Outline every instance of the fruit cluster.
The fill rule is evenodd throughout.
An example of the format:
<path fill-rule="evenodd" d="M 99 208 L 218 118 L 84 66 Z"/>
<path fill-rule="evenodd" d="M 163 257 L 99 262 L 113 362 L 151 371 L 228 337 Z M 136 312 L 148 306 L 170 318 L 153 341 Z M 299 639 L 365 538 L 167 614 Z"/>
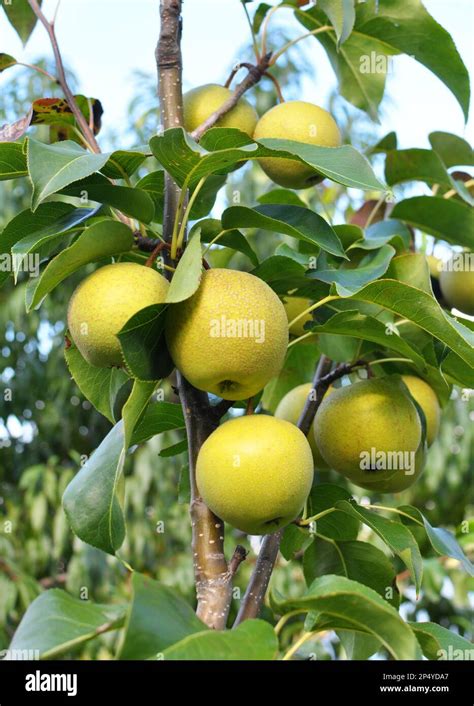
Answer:
<path fill-rule="evenodd" d="M 410 486 L 422 471 L 427 446 L 433 443 L 439 429 L 440 407 L 435 391 L 422 379 L 410 375 L 371 378 L 327 390 L 307 438 L 296 425 L 309 394 L 315 394 L 310 383 L 294 388 L 280 402 L 274 416 L 264 414 L 248 415 L 226 421 L 210 435 L 201 447 L 196 467 L 198 491 L 215 514 L 244 532 L 255 534 L 270 533 L 294 520 L 302 510 L 312 485 L 314 468 L 335 470 L 359 486 L 382 492 L 398 492 Z M 188 299 L 168 307 L 165 331 L 166 342 L 174 364 L 194 387 L 230 401 L 247 400 L 261 391 L 283 368 L 290 335 L 305 335 L 305 324 L 311 320 L 311 300 L 290 296 L 283 302 L 265 282 L 249 273 L 225 269 L 204 270 L 198 290 Z M 101 267 L 81 283 L 72 296 L 67 316 L 70 336 L 87 362 L 98 367 L 123 366 L 122 352 L 117 334 L 131 317 L 146 306 L 166 303 L 169 282 L 154 269 L 128 261 Z M 264 143 L 267 138 L 285 138 L 308 144 L 337 147 L 341 136 L 331 115 L 317 106 L 299 101 L 279 104 L 259 119 L 251 105 L 243 99 L 218 122 L 219 126 L 238 128 Z M 229 89 L 211 85 L 195 89 L 184 96 L 185 127 L 192 132 L 230 96 Z M 311 167 L 296 160 L 269 157 L 260 160 L 261 166 L 274 182 L 290 188 L 305 188 L 321 178 Z M 474 293 L 473 272 L 456 286 L 456 272 L 441 275 L 441 288 L 447 303 L 474 314 Z"/>

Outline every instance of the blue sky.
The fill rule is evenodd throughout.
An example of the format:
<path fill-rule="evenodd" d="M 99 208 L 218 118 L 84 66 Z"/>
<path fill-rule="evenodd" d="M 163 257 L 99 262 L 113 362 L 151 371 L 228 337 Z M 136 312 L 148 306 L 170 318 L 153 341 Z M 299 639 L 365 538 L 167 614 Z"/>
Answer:
<path fill-rule="evenodd" d="M 125 107 L 134 93 L 132 71 L 138 69 L 155 73 L 154 52 L 159 28 L 157 0 L 62 0 L 57 26 L 57 31 L 65 61 L 79 77 L 81 91 L 100 98 L 105 108 L 104 122 L 109 122 L 119 129 L 126 119 Z M 398 132 L 400 147 L 428 147 L 427 136 L 433 130 L 451 131 L 473 141 L 473 117 L 465 127 L 460 107 L 448 89 L 425 68 L 407 57 L 396 57 L 388 83 L 389 100 L 382 109 L 382 134 L 394 129 Z M 185 87 L 211 82 L 222 82 L 238 58 L 237 50 L 248 38 L 248 30 L 239 0 L 186 0 L 184 7 L 184 29 L 183 46 Z M 425 7 L 451 34 L 470 73 L 474 67 L 474 52 L 472 38 L 474 3 L 470 0 L 425 0 Z M 318 68 L 317 82 L 306 81 L 302 98 L 324 105 L 327 96 L 337 83 L 324 51 L 311 37 L 304 42 L 308 56 Z M 37 57 L 50 53 L 50 48 L 43 28 L 38 25 L 25 51 L 2 13 L 0 17 L 0 50 L 13 55 L 20 60 L 32 62 Z M 44 0 L 45 13 L 49 16 L 54 12 L 56 0 Z M 281 21 L 291 23 L 291 11 L 280 12 Z M 295 37 L 300 32 L 295 25 Z"/>

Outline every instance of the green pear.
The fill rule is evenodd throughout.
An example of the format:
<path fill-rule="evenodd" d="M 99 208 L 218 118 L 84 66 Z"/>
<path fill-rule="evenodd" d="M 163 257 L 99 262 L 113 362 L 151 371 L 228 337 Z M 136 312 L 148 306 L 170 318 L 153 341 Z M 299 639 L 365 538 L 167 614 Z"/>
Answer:
<path fill-rule="evenodd" d="M 422 426 L 416 407 L 398 377 L 390 377 L 369 379 L 336 389 L 324 398 L 315 418 L 315 439 L 323 457 L 329 466 L 359 486 L 366 488 L 381 489 L 385 492 L 395 492 L 412 484 L 417 477 L 417 457 L 422 439 Z"/>
<path fill-rule="evenodd" d="M 277 407 L 274 414 L 275 417 L 286 420 L 295 425 L 298 421 L 309 396 L 313 390 L 312 383 L 304 383 L 292 389 L 282 398 Z M 314 436 L 313 428 L 311 428 L 307 436 L 313 454 L 314 464 L 316 469 L 328 470 L 329 467 L 323 458 L 317 446 Z"/>
<path fill-rule="evenodd" d="M 304 101 L 287 101 L 273 107 L 260 118 L 255 128 L 254 137 L 257 141 L 273 138 L 296 141 L 310 145 L 329 147 L 338 147 L 341 143 L 341 136 L 337 125 L 330 113 L 318 106 Z M 269 178 L 276 183 L 287 188 L 298 189 L 307 188 L 319 182 L 323 178 L 319 172 L 307 165 L 295 160 L 271 157 L 259 159 L 260 165 Z"/>
<path fill-rule="evenodd" d="M 420 406 L 425 416 L 426 422 L 426 433 L 428 446 L 431 446 L 437 436 L 439 431 L 441 411 L 439 402 L 436 394 L 432 388 L 426 382 L 420 378 L 412 375 L 402 375 L 402 379 L 408 388 L 411 395 Z"/>
<path fill-rule="evenodd" d="M 312 486 L 313 476 L 313 461 L 310 446 L 304 434 L 295 426 L 286 421 L 266 415 L 247 415 L 224 423 L 209 436 L 200 449 L 196 467 L 196 478 L 198 490 L 204 501 L 217 516 L 243 532 L 254 535 L 272 533 L 294 520 L 302 509 Z"/>
<path fill-rule="evenodd" d="M 292 321 L 303 312 L 310 307 L 313 302 L 309 299 L 301 297 L 293 297 L 289 296 L 283 301 L 289 324 Z M 304 329 L 305 324 L 313 320 L 310 312 L 297 321 L 289 327 L 289 333 L 297 337 L 299 337 L 309 332 Z"/>
<path fill-rule="evenodd" d="M 169 308 L 166 323 L 166 338 L 171 356 L 176 366 L 195 387 L 229 400 L 241 400 L 251 397 L 261 390 L 270 379 L 278 375 L 284 363 L 288 342 L 288 324 L 283 304 L 271 288 L 262 280 L 248 273 L 227 269 L 211 269 L 203 273 L 201 283 L 196 293 L 188 299 Z"/>
<path fill-rule="evenodd" d="M 458 253 L 451 258 L 441 269 L 439 277 L 441 291 L 446 302 L 449 306 L 465 314 L 474 316 L 474 253 Z M 456 262 L 464 262 L 463 270 L 456 267 Z"/>
<path fill-rule="evenodd" d="M 229 89 L 216 84 L 207 84 L 190 90 L 183 95 L 184 125 L 187 132 L 192 132 L 224 104 L 233 92 Z M 241 98 L 235 106 L 217 121 L 215 127 L 237 128 L 252 137 L 258 118 L 256 111 L 245 98 Z"/>
<path fill-rule="evenodd" d="M 81 282 L 72 295 L 69 305 L 67 317 L 70 336 L 84 358 L 92 365 L 99 367 L 119 367 L 124 364 L 117 334 L 131 317 L 140 310 L 150 305 L 164 303 L 169 285 L 167 280 L 155 270 L 135 263 L 125 262 L 107 265 L 98 269 Z"/>

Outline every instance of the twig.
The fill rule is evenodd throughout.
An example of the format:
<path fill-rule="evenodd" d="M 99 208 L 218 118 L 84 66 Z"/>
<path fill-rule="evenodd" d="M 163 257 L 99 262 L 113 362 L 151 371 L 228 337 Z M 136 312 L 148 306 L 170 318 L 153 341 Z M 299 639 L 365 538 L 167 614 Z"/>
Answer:
<path fill-rule="evenodd" d="M 90 127 L 85 117 L 79 108 L 75 98 L 68 84 L 60 51 L 55 32 L 54 20 L 50 23 L 45 16 L 36 0 L 28 0 L 29 5 L 38 19 L 44 26 L 48 34 L 55 58 L 57 74 L 57 80 L 65 96 L 67 102 L 85 138 L 94 152 L 99 153 L 100 148 Z"/>
<path fill-rule="evenodd" d="M 279 550 L 281 540 L 283 533 L 282 529 L 275 533 L 265 536 L 262 542 L 258 557 L 250 580 L 243 598 L 235 621 L 233 626 L 234 628 L 246 620 L 258 617 L 261 609 Z"/>
<path fill-rule="evenodd" d="M 319 360 L 312 383 L 313 389 L 316 390 L 316 398 L 313 400 L 309 394 L 308 396 L 305 405 L 298 421 L 298 426 L 303 433 L 307 435 L 309 431 L 318 407 L 320 403 L 319 400 L 324 394 L 320 394 L 322 391 L 320 385 L 322 377 L 323 378 L 329 373 L 331 366 L 331 360 L 322 354 Z"/>
<path fill-rule="evenodd" d="M 247 68 L 248 72 L 247 76 L 236 87 L 232 95 L 200 125 L 190 134 L 194 140 L 198 141 L 206 131 L 215 125 L 219 119 L 234 107 L 245 92 L 258 83 L 269 67 L 269 63 L 271 58 L 271 53 L 263 55 L 256 65 L 244 63 L 239 66 Z"/>
<path fill-rule="evenodd" d="M 268 71 L 265 71 L 263 75 L 272 81 L 275 87 L 279 103 L 281 103 L 285 102 L 279 81 Z"/>

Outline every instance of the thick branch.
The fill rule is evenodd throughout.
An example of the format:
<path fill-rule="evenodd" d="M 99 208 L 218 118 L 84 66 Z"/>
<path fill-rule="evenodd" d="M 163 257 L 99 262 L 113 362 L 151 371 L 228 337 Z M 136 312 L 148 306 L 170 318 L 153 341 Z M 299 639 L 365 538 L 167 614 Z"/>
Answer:
<path fill-rule="evenodd" d="M 196 483 L 196 462 L 201 445 L 218 425 L 225 408 L 211 408 L 207 394 L 196 389 L 178 372 L 177 377 L 178 391 L 185 418 L 189 450 L 191 498 L 192 547 L 197 599 L 197 614 L 204 623 L 215 629 L 225 628 L 232 597 L 232 577 L 245 555 L 238 548 L 228 566 L 224 553 L 224 523 L 211 512 L 199 495 Z M 182 94 L 182 63 L 180 47 L 181 33 L 181 0 L 160 0 L 161 31 L 156 53 L 162 129 L 183 125 Z M 180 189 L 167 173 L 165 181 L 165 199 L 163 229 L 164 241 L 171 243 L 173 228 L 179 201 Z"/>
<path fill-rule="evenodd" d="M 238 102 L 244 93 L 259 82 L 262 76 L 266 74 L 270 64 L 271 52 L 262 57 L 257 65 L 245 64 L 240 64 L 248 69 L 248 74 L 242 82 L 238 84 L 233 93 L 229 98 L 200 125 L 190 134 L 197 142 L 201 138 L 203 134 L 217 123 L 219 119 L 232 109 Z"/>
<path fill-rule="evenodd" d="M 52 46 L 56 64 L 57 80 L 64 94 L 68 104 L 86 141 L 94 152 L 99 153 L 100 149 L 93 132 L 81 110 L 79 108 L 75 98 L 68 84 L 58 43 L 55 32 L 54 20 L 50 23 L 45 16 L 36 0 L 28 0 L 30 6 L 36 16 L 46 29 Z"/>

